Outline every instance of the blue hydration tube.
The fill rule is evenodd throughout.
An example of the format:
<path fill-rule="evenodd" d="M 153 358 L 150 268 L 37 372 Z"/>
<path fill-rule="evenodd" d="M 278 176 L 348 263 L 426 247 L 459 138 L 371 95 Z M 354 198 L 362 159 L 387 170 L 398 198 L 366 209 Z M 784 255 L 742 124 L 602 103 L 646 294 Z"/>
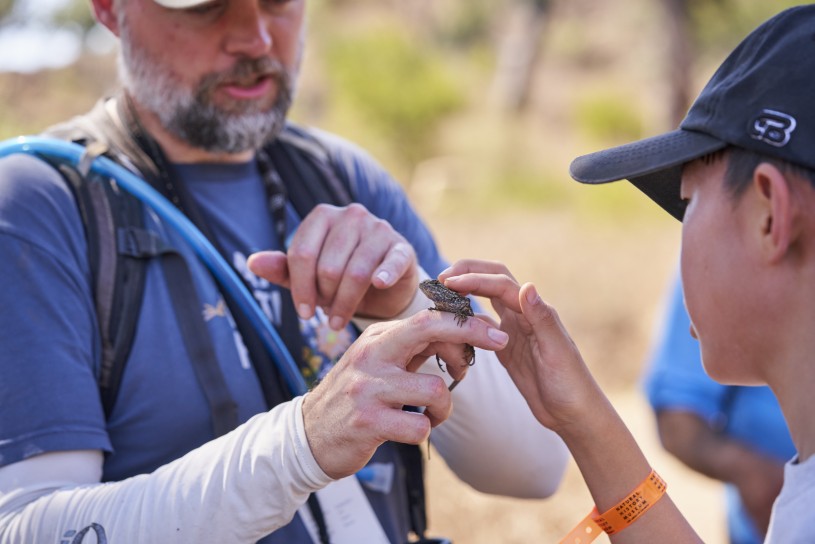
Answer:
<path fill-rule="evenodd" d="M 305 394 L 307 386 L 296 363 L 292 358 L 274 327 L 262 312 L 254 299 L 238 276 L 213 246 L 185 215 L 140 177 L 106 157 L 100 156 L 91 161 L 91 170 L 103 176 L 115 179 L 118 185 L 153 209 L 159 216 L 178 231 L 220 284 L 237 303 L 250 321 L 284 377 L 291 392 L 295 395 Z M 0 158 L 17 152 L 64 160 L 78 166 L 86 150 L 83 146 L 60 140 L 38 137 L 22 137 L 0 142 Z"/>

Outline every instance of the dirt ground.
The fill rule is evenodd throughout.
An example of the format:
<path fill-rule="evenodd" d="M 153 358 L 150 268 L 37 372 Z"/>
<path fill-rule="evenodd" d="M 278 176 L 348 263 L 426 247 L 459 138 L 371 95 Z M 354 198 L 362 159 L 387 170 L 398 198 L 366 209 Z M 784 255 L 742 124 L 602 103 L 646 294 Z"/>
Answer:
<path fill-rule="evenodd" d="M 545 299 L 555 305 L 599 381 L 636 436 L 654 466 L 667 481 L 669 493 L 708 544 L 725 543 L 722 486 L 687 469 L 663 452 L 656 436 L 652 414 L 641 393 L 638 380 L 658 323 L 665 289 L 675 269 L 679 246 L 679 224 L 669 218 L 599 227 L 569 214 L 517 211 L 477 221 L 440 217 L 436 210 L 422 209 L 449 258 L 476 257 L 500 260 L 508 264 L 519 279 L 534 281 Z M 571 462 L 560 490 L 548 500 L 522 500 L 490 496 L 475 491 L 457 479 L 436 454 L 427 465 L 429 514 L 431 534 L 449 537 L 455 542 L 475 544 L 500 543 L 557 542 L 592 508 L 592 502 L 576 466 Z M 604 534 L 596 542 L 609 541 Z"/>

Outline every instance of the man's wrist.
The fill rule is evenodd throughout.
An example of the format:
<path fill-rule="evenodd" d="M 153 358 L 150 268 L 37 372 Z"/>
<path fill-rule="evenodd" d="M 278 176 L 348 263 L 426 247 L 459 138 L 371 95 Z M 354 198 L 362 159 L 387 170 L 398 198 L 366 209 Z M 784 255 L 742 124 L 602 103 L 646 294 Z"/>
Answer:
<path fill-rule="evenodd" d="M 303 471 L 303 475 L 310 485 L 314 486 L 315 490 L 320 489 L 335 480 L 329 476 L 320 465 L 317 460 L 307 436 L 305 428 L 305 420 L 303 410 L 303 405 L 308 394 L 296 398 L 292 401 L 295 405 L 295 435 L 294 446 L 297 459 Z"/>

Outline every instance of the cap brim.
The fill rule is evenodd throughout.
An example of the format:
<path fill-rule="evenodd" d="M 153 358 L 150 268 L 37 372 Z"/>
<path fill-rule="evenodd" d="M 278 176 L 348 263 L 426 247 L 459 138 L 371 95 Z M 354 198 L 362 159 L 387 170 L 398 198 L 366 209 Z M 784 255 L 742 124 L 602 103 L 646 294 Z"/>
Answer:
<path fill-rule="evenodd" d="M 683 164 L 726 147 L 728 143 L 703 133 L 679 129 L 668 133 L 590 154 L 578 157 L 570 164 L 570 175 L 579 182 L 589 184 L 601 184 L 626 179 L 630 181 L 669 213 L 681 221 L 684 215 L 685 204 L 680 197 L 681 168 Z"/>
<path fill-rule="evenodd" d="M 210 2 L 213 0 L 152 0 L 156 3 L 166 8 L 173 9 L 184 9 L 189 8 Z"/>

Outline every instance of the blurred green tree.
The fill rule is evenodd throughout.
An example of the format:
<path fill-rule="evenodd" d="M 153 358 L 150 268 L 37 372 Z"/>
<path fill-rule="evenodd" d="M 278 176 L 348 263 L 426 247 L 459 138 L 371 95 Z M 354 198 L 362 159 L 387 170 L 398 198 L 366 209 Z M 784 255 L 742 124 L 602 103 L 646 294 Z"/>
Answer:
<path fill-rule="evenodd" d="M 330 79 L 335 83 L 333 98 L 343 106 L 352 108 L 385 139 L 389 141 L 397 157 L 409 168 L 430 155 L 435 145 L 434 137 L 442 120 L 465 104 L 463 94 L 437 53 L 411 39 L 402 29 L 389 27 L 337 38 L 327 49 L 328 60 L 326 64 Z"/>
<path fill-rule="evenodd" d="M 77 25 L 85 32 L 89 31 L 96 23 L 88 0 L 70 0 L 67 4 L 52 14 L 52 22 L 58 26 Z"/>
<path fill-rule="evenodd" d="M 64 27 L 68 26 L 80 29 L 85 32 L 89 30 L 96 24 L 88 0 L 65 0 L 62 5 L 57 4 L 52 10 L 42 9 L 39 0 L 0 0 L 0 27 L 5 26 L 25 24 L 32 22 L 31 17 L 37 17 L 36 22 L 47 26 Z"/>
<path fill-rule="evenodd" d="M 15 4 L 15 0 L 0 0 L 0 21 L 6 21 L 13 9 Z"/>

